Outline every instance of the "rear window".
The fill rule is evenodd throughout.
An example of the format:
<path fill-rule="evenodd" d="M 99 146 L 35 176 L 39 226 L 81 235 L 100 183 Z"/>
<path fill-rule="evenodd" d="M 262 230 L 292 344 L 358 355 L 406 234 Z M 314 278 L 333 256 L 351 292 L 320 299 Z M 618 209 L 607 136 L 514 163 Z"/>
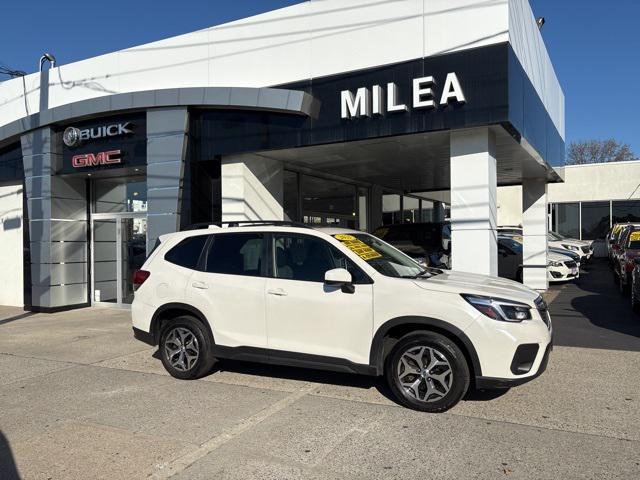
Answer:
<path fill-rule="evenodd" d="M 201 254 L 207 239 L 207 235 L 200 235 L 186 238 L 167 252 L 164 257 L 166 261 L 190 269 L 196 269 Z"/>
<path fill-rule="evenodd" d="M 264 263 L 263 258 L 264 245 L 263 240 L 263 234 L 245 233 L 239 234 L 219 234 L 215 235 L 207 257 L 206 272 L 231 275 L 258 276 L 262 276 Z"/>

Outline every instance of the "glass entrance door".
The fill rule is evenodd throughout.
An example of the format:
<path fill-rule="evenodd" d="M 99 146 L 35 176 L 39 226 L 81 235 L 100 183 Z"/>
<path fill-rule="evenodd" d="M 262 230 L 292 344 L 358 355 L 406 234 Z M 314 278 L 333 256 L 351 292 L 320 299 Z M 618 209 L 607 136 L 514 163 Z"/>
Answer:
<path fill-rule="evenodd" d="M 141 267 L 146 258 L 146 214 L 94 214 L 91 221 L 92 243 L 91 249 L 92 255 L 92 271 L 91 280 L 92 304 L 110 306 L 126 307 L 133 302 L 133 272 Z"/>

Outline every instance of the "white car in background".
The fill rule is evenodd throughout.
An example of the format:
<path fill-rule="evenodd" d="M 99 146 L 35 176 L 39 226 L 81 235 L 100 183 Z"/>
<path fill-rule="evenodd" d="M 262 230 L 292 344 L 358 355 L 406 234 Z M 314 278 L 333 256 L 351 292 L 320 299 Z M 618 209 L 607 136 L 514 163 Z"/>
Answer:
<path fill-rule="evenodd" d="M 579 278 L 579 264 L 573 259 L 570 256 L 562 254 L 549 250 L 547 256 L 547 275 L 549 283 L 567 281 Z"/>
<path fill-rule="evenodd" d="M 593 254 L 592 242 L 569 238 L 563 236 L 553 231 L 548 231 L 548 243 L 549 247 L 567 250 L 580 255 L 582 264 L 591 258 Z"/>

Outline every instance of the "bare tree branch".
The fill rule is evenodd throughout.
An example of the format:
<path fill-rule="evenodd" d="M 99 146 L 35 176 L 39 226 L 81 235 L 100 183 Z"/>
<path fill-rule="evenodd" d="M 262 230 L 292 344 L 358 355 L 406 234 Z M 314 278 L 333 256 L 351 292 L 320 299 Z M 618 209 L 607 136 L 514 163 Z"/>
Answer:
<path fill-rule="evenodd" d="M 565 163 L 567 165 L 575 165 L 597 163 L 603 163 L 636 160 L 636 157 L 628 144 L 621 143 L 614 139 L 600 140 L 591 139 L 586 141 L 572 142 L 569 146 Z"/>

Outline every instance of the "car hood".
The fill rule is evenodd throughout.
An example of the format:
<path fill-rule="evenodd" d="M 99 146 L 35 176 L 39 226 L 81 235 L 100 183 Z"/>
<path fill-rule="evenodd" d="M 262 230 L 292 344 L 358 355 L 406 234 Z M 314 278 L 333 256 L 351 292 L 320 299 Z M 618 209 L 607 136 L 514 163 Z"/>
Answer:
<path fill-rule="evenodd" d="M 419 287 L 426 290 L 460 294 L 464 293 L 471 294 L 488 296 L 527 303 L 532 306 L 539 293 L 517 282 L 501 278 L 463 272 L 458 272 L 447 270 L 443 270 L 441 274 L 431 277 L 419 278 L 413 281 Z"/>
<path fill-rule="evenodd" d="M 552 243 L 560 245 L 563 244 L 571 245 L 579 247 L 586 246 L 590 246 L 590 242 L 583 241 L 574 239 L 564 239 L 562 240 L 549 240 L 549 243 Z"/>
<path fill-rule="evenodd" d="M 561 262 L 568 261 L 573 261 L 573 259 L 571 256 L 552 251 L 550 250 L 547 255 L 548 260 L 551 261 Z"/>

